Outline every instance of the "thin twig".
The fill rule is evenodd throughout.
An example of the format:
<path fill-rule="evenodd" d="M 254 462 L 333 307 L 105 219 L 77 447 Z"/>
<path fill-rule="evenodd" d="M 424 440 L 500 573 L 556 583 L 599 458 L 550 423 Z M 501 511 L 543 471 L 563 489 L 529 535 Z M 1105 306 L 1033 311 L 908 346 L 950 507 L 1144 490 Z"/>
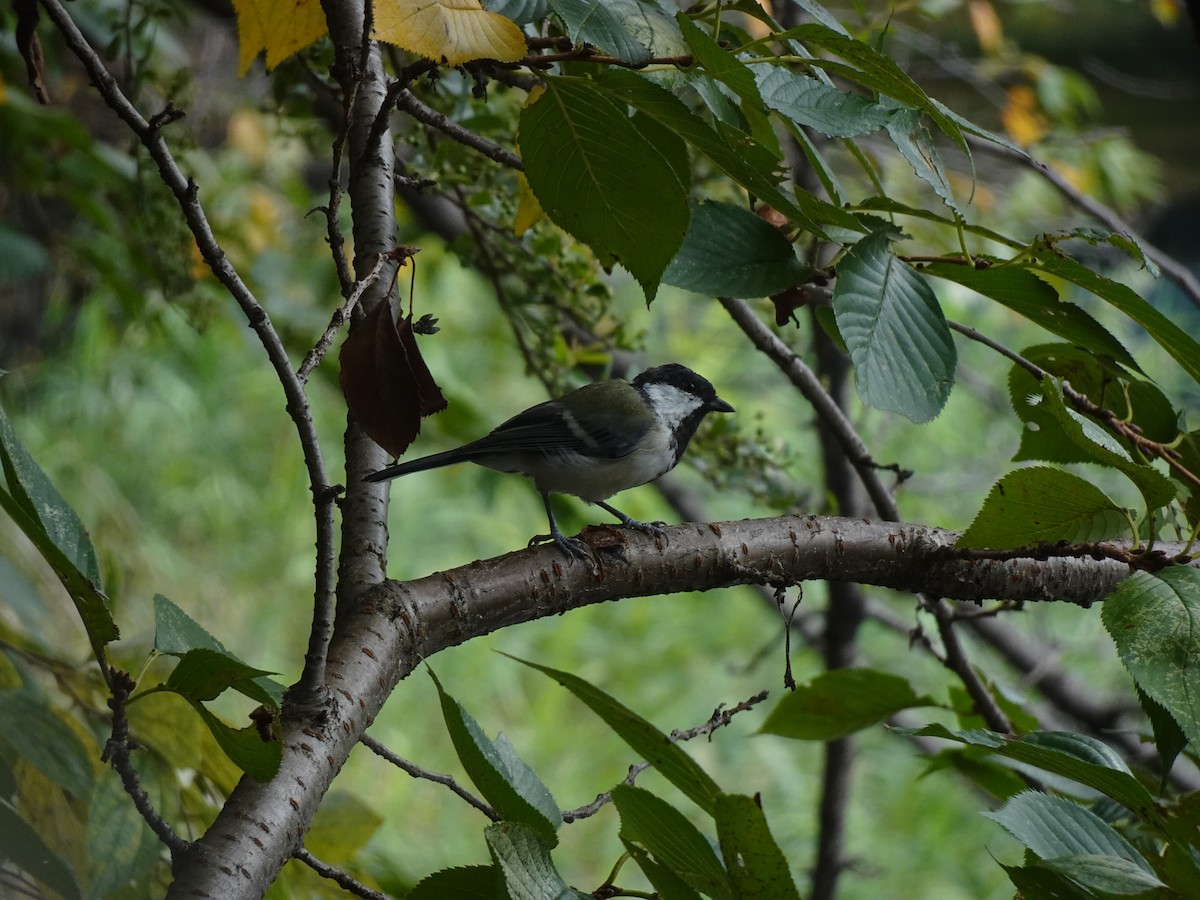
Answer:
<path fill-rule="evenodd" d="M 69 48 L 81 62 L 103 100 L 138 137 L 158 167 L 160 177 L 175 196 L 205 262 L 240 307 L 258 337 L 283 388 L 287 409 L 297 430 L 313 493 L 317 543 L 313 625 L 297 696 L 313 696 L 324 681 L 325 653 L 332 627 L 335 579 L 334 534 L 334 494 L 329 483 L 311 410 L 302 382 L 296 375 L 282 341 L 267 314 L 235 270 L 216 239 L 198 197 L 198 185 L 182 173 L 162 135 L 163 120 L 148 122 L 122 91 L 116 81 L 59 0 L 39 0 Z"/>
<path fill-rule="evenodd" d="M 424 124 L 437 129 L 453 139 L 481 153 L 486 157 L 518 171 L 524 169 L 521 160 L 512 152 L 458 124 L 445 115 L 426 105 L 405 88 L 396 93 L 396 106 Z"/>
<path fill-rule="evenodd" d="M 324 878 L 332 880 L 349 893 L 371 900 L 389 900 L 388 895 L 368 887 L 355 879 L 347 873 L 319 860 L 305 848 L 301 847 L 293 852 L 293 858 L 307 865 Z"/>
<path fill-rule="evenodd" d="M 361 281 L 356 284 L 343 305 L 336 310 L 324 332 L 311 350 L 307 353 L 303 362 L 296 373 L 302 383 L 306 383 L 311 373 L 320 363 L 331 345 L 337 333 L 349 319 L 363 295 L 380 276 L 390 257 L 386 254 L 380 254 L 371 270 Z"/>
<path fill-rule="evenodd" d="M 1092 417 L 1108 426 L 1109 430 L 1131 442 L 1147 455 L 1161 459 L 1184 480 L 1189 482 L 1196 488 L 1200 488 L 1200 474 L 1193 472 L 1182 462 L 1179 452 L 1168 445 L 1148 438 L 1134 425 L 1119 417 L 1115 412 L 1097 404 L 1088 397 L 1076 390 L 1067 381 L 1061 381 L 1062 396 L 1079 412 Z M 1036 364 L 971 327 L 950 320 L 947 325 L 955 331 L 996 351 L 1024 369 L 1040 382 L 1052 375 Z"/>
<path fill-rule="evenodd" d="M 1195 306 L 1200 309 L 1200 282 L 1187 266 L 1145 239 L 1124 219 L 1116 211 L 1079 190 L 1065 177 L 1049 165 L 1023 152 L 968 135 L 967 140 L 975 148 L 1014 161 L 1035 171 L 1072 203 L 1100 222 L 1112 232 L 1125 234 L 1140 248 L 1145 256 L 1176 282 Z"/>
<path fill-rule="evenodd" d="M 955 610 L 945 599 L 919 594 L 919 599 L 923 607 L 935 618 L 945 655 L 940 659 L 962 682 L 976 709 L 989 729 L 1005 735 L 1012 732 L 1012 723 L 1000 708 L 991 691 L 967 656 L 958 634 L 954 627 L 956 620 Z"/>
<path fill-rule="evenodd" d="M 362 744 L 382 758 L 396 766 L 414 778 L 428 780 L 446 787 L 493 821 L 500 821 L 501 815 L 487 803 L 458 784 L 453 777 L 428 770 L 400 756 L 369 735 L 363 734 L 360 740 Z"/>
<path fill-rule="evenodd" d="M 112 730 L 102 755 L 102 761 L 111 763 L 137 810 L 157 837 L 169 850 L 173 860 L 189 849 L 189 842 L 178 836 L 158 811 L 154 808 L 146 791 L 141 787 L 139 774 L 131 762 L 130 753 L 134 745 L 130 738 L 126 706 L 129 697 L 136 685 L 132 678 L 125 672 L 113 669 L 110 673 L 111 694 L 107 703 L 112 712 Z"/>
<path fill-rule="evenodd" d="M 769 692 L 764 690 L 727 709 L 722 706 L 717 707 L 707 721 L 695 727 L 683 731 L 677 730 L 670 733 L 669 738 L 672 743 L 691 740 L 701 735 L 709 735 L 718 728 L 729 725 L 734 715 L 743 712 L 768 699 Z M 606 792 L 598 795 L 594 801 L 579 808 L 562 812 L 562 818 L 565 823 L 569 823 L 592 816 L 611 801 L 611 792 Z M 650 763 L 644 761 L 630 766 L 629 773 L 622 782 L 627 785 L 633 785 L 638 774 L 650 767 Z"/>

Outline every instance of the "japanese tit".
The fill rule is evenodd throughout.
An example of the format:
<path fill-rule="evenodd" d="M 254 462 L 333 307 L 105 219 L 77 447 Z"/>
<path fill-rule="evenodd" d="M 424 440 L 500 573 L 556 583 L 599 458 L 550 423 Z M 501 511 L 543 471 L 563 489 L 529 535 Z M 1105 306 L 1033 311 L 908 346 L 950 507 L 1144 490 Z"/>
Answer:
<path fill-rule="evenodd" d="M 586 559 L 588 555 L 580 540 L 566 537 L 557 526 L 549 497 L 550 493 L 569 493 L 607 510 L 625 525 L 658 534 L 658 526 L 636 521 L 604 501 L 618 492 L 656 480 L 676 466 L 703 417 L 711 412 L 733 413 L 734 408 L 719 397 L 709 381 L 680 364 L 667 364 L 644 371 L 631 382 L 617 379 L 585 385 L 560 398 L 535 405 L 503 423 L 486 436 L 455 449 L 396 464 L 366 476 L 366 481 L 379 482 L 408 474 L 462 462 L 472 462 L 500 472 L 520 473 L 532 479 L 542 498 L 549 521 L 550 535 L 533 537 L 530 544 L 549 537 L 570 557 Z"/>

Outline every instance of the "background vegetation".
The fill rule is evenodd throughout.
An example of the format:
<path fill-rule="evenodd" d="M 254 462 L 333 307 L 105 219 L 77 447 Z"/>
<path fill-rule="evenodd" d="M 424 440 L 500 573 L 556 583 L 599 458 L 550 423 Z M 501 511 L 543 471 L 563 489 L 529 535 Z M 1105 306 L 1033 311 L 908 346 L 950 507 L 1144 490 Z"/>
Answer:
<path fill-rule="evenodd" d="M 34 102 L 12 39 L 0 48 L 0 317 L 0 394 L 13 429 L 89 529 L 122 638 L 111 660 L 147 686 L 167 677 L 175 660 L 155 655 L 155 594 L 164 595 L 252 665 L 295 682 L 312 616 L 312 500 L 277 382 L 239 311 L 205 267 L 151 163 L 112 119 L 51 31 L 42 28 L 50 106 Z M 664 286 L 651 306 L 625 271 L 600 272 L 591 253 L 543 221 L 520 244 L 478 239 L 480 222 L 510 222 L 518 213 L 514 174 L 405 119 L 397 133 L 410 172 L 438 180 L 429 195 L 400 192 L 398 241 L 420 247 L 412 288 L 418 314 L 435 314 L 445 331 L 420 343 L 451 407 L 426 423 L 414 451 L 432 452 L 476 437 L 508 415 L 633 354 L 635 365 L 680 360 L 706 374 L 739 413 L 705 432 L 665 495 L 646 487 L 620 501 L 635 518 L 679 520 L 670 497 L 700 498 L 709 521 L 840 510 L 826 485 L 814 420 L 765 358 L 730 339 L 728 314 L 711 298 Z M 949 106 L 1049 158 L 1073 190 L 1118 210 L 1165 248 L 1195 212 L 1194 119 L 1195 73 L 1174 61 L 1195 49 L 1174 5 L 1110 1 L 1047 11 L 1041 4 L 943 2 L 847 5 L 837 17 L 882 47 Z M 330 103 L 328 42 L 235 80 L 237 50 L 230 11 L 167 1 L 87 2 L 71 9 L 133 97 L 152 113 L 169 99 L 189 116 L 167 130 L 225 249 L 298 360 L 326 325 L 340 295 L 318 206 L 329 203 L 329 147 L 340 111 Z M 623 778 L 636 754 L 557 684 L 493 651 L 569 671 L 602 688 L 668 731 L 702 724 L 718 704 L 734 705 L 765 687 L 782 694 L 785 631 L 778 610 L 751 587 L 591 606 L 501 631 L 438 654 L 431 667 L 490 735 L 502 730 L 565 808 L 582 806 Z M 1021 863 L 1023 846 L 979 812 L 992 802 L 964 786 L 963 763 L 935 762 L 912 737 L 874 727 L 857 736 L 838 897 L 1011 897 L 1004 865 Z M 878 461 L 913 471 L 900 493 L 905 520 L 964 529 L 1019 447 L 1021 424 L 1009 414 L 1009 362 L 979 344 L 959 342 L 958 385 L 938 419 L 920 426 L 849 399 L 850 416 Z M 314 855 L 396 895 L 444 866 L 490 863 L 478 813 L 429 781 L 401 777 L 361 746 L 351 757 L 305 842 Z M 99 781 L 106 695 L 71 603 L 34 548 L 6 517 L 0 525 L 0 687 L 26 692 L 79 742 Z M 518 549 L 542 525 L 536 495 L 521 481 L 466 467 L 400 481 L 392 491 L 390 578 L 405 580 Z M 1001 698 L 1053 727 L 1065 714 L 1038 689 L 1048 673 L 1064 676 L 1112 731 L 1141 735 L 1148 727 L 1095 609 L 1031 603 L 1015 617 L 1040 659 L 1034 670 L 1013 668 L 984 642 L 969 649 Z M 823 746 L 762 734 L 763 706 L 687 750 L 724 788 L 757 795 L 801 885 L 817 853 Z M 185 839 L 200 836 L 239 774 L 181 698 L 163 693 L 130 706 L 134 734 L 151 749 L 135 758 L 154 802 Z M 29 779 L 47 778 L 44 809 L 23 811 L 94 896 L 158 896 L 170 877 L 160 846 L 145 840 L 111 884 L 85 810 L 69 788 L 30 766 L 12 705 L 0 709 L 4 797 L 29 796 Z M 853 657 L 946 704 L 907 722 L 961 724 L 958 680 L 909 637 L 932 623 L 906 595 L 873 589 Z M 1080 207 L 1020 163 L 980 151 L 970 221 L 1019 235 L 1049 233 L 1087 221 Z M 431 681 L 422 674 L 403 683 L 369 733 L 402 756 L 465 782 Z M 426 101 L 480 134 L 501 140 L 525 94 L 493 81 L 484 102 L 467 72 L 445 68 Z M 555 860 L 568 884 L 598 886 L 622 851 L 612 806 L 567 828 Z M 1180 409 L 1195 411 L 1196 387 L 1139 328 L 1088 296 L 1070 295 L 1114 332 Z M 1007 309 L 949 287 L 938 293 L 945 312 L 1010 347 L 1023 348 L 1047 336 Z M 1151 296 L 1195 334 L 1197 307 L 1133 260 L 1102 246 L 1085 250 L 1089 263 Z M 337 473 L 345 411 L 332 358 L 315 372 L 308 391 L 330 470 Z M 818 643 L 827 591 L 806 584 L 790 661 L 799 683 L 826 668 Z M 929 190 L 898 156 L 880 159 L 887 196 L 929 207 Z M 268 896 L 333 896 L 337 891 L 293 860 Z M 1137 492 L 1113 472 L 1078 468 L 1127 508 L 1141 505 Z M 806 309 L 779 334 L 808 356 L 820 332 Z M 225 695 L 212 708 L 241 726 L 254 702 Z M 560 522 L 569 534 L 598 519 L 576 503 Z M 432 199 L 446 197 L 476 216 L 466 229 Z M 598 338 L 582 342 L 561 328 L 564 309 Z M 973 175 L 959 157 L 951 178 L 964 196 Z M 648 771 L 637 782 L 676 799 L 669 783 Z"/>

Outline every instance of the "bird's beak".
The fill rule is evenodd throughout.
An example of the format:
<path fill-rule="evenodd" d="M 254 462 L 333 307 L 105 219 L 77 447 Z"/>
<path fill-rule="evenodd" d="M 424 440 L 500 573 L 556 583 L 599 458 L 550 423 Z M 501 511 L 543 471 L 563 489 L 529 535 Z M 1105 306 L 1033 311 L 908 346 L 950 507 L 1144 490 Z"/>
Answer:
<path fill-rule="evenodd" d="M 717 397 L 707 405 L 708 410 L 712 412 L 718 412 L 731 413 L 735 412 L 734 407 L 722 399 Z"/>

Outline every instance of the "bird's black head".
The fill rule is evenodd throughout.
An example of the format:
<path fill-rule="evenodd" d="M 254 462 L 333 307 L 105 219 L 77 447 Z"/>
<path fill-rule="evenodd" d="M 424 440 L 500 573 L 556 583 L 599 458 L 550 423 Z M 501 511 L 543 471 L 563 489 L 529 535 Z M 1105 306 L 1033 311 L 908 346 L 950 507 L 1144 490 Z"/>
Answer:
<path fill-rule="evenodd" d="M 672 432 L 677 459 L 684 451 L 700 422 L 708 412 L 733 412 L 735 408 L 719 397 L 709 381 L 683 365 L 672 363 L 645 370 L 631 382 L 644 396 L 655 414 Z"/>

